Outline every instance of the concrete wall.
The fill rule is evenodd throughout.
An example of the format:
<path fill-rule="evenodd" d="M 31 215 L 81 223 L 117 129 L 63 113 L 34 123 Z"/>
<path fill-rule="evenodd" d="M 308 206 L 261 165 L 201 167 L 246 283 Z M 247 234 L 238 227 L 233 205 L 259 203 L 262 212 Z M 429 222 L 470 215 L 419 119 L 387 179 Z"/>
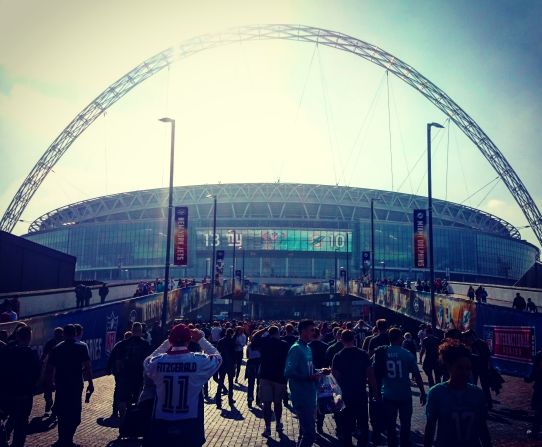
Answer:
<path fill-rule="evenodd" d="M 74 288 L 69 288 L 65 289 L 61 289 L 45 291 L 28 292 L 13 294 L 0 294 L 0 303 L 6 298 L 10 298 L 17 296 L 20 303 L 20 317 L 22 318 L 40 314 L 71 309 L 76 307 L 76 301 Z M 138 282 L 108 283 L 109 293 L 106 298 L 106 302 L 114 301 L 126 298 L 132 297 L 136 290 Z M 91 286 L 92 294 L 90 305 L 100 304 L 100 299 L 98 292 L 100 285 Z"/>
<path fill-rule="evenodd" d="M 533 289 L 509 286 L 500 286 L 481 284 L 485 289 L 488 293 L 488 303 L 507 307 L 511 307 L 514 297 L 518 291 L 525 299 L 530 298 L 536 304 L 539 309 L 539 312 L 542 312 L 542 289 Z M 476 289 L 480 284 L 476 284 L 455 282 L 450 282 L 452 293 L 466 296 L 469 286 L 472 285 Z"/>

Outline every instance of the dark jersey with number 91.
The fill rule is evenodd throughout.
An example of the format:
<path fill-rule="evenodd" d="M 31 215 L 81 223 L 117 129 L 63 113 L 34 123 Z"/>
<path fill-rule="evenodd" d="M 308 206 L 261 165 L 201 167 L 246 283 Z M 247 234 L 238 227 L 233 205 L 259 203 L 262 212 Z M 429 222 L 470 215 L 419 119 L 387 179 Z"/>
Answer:
<path fill-rule="evenodd" d="M 450 388 L 447 381 L 436 385 L 429 390 L 426 411 L 428 421 L 437 422 L 437 432 L 436 447 L 453 447 L 457 446 L 466 447 L 480 447 L 480 433 L 479 428 L 487 416 L 486 402 L 482 390 L 471 384 L 460 390 Z"/>

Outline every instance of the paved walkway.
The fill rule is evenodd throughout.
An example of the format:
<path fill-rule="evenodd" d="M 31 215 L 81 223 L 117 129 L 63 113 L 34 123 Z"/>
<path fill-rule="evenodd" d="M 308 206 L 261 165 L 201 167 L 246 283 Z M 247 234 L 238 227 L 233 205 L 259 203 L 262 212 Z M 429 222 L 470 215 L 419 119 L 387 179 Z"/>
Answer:
<path fill-rule="evenodd" d="M 231 411 L 224 396 L 223 403 L 224 408 L 221 413 L 213 404 L 206 404 L 205 409 L 207 447 L 232 446 L 278 447 L 283 446 L 294 447 L 298 432 L 297 421 L 289 409 L 284 412 L 284 434 L 280 437 L 275 431 L 268 440 L 260 435 L 265 428 L 260 408 L 249 409 L 246 402 L 245 386 L 236 386 L 234 395 L 237 411 Z M 494 409 L 490 414 L 489 424 L 494 446 L 499 447 L 529 447 L 542 446 L 542 441 L 532 442 L 526 441 L 525 432 L 529 427 L 532 414 L 529 408 L 531 385 L 524 383 L 522 379 L 505 377 L 506 382 L 501 393 L 496 399 Z M 83 404 L 82 422 L 77 432 L 75 441 L 85 447 L 130 447 L 141 446 L 138 441 L 117 441 L 118 431 L 114 423 L 106 418 L 111 414 L 111 406 L 114 383 L 111 375 L 95 380 L 96 390 L 89 404 Z M 57 438 L 57 429 L 43 418 L 44 404 L 42 396 L 37 396 L 34 401 L 34 406 L 31 418 L 31 429 L 34 433 L 28 436 L 26 446 L 43 447 L 51 445 Z M 415 398 L 414 412 L 412 424 L 414 446 L 421 446 L 425 421 L 424 411 Z M 325 425 L 325 434 L 318 437 L 316 444 L 323 447 L 333 447 L 339 445 L 333 435 L 335 427 L 333 420 L 330 416 L 326 416 Z M 215 384 L 211 381 L 210 395 L 214 396 Z"/>

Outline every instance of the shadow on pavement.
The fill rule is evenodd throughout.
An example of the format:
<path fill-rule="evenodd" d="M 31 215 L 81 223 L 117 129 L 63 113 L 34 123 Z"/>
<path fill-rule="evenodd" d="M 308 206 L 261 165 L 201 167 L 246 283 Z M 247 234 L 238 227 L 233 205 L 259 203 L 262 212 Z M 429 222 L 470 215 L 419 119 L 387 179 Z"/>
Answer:
<path fill-rule="evenodd" d="M 28 425 L 27 434 L 41 433 L 49 431 L 56 427 L 57 423 L 57 420 L 55 416 L 51 415 L 52 416 L 40 416 L 32 418 Z"/>
<path fill-rule="evenodd" d="M 229 410 L 222 409 L 221 413 L 221 417 L 225 418 L 226 419 L 239 420 L 243 420 L 245 419 L 239 410 L 234 407 L 235 408 L 233 408 Z"/>
<path fill-rule="evenodd" d="M 110 442 L 105 446 L 108 447 L 141 447 L 142 445 L 142 441 L 138 440 L 117 439 Z"/>
<path fill-rule="evenodd" d="M 110 418 L 112 417 L 105 418 L 101 417 L 96 420 L 97 424 L 104 427 L 115 428 L 119 428 L 120 426 L 120 418 Z"/>
<path fill-rule="evenodd" d="M 277 447 L 281 446 L 290 447 L 295 447 L 296 443 L 296 442 L 291 439 L 286 435 L 283 433 L 279 433 L 279 439 L 278 441 L 270 437 L 267 438 L 267 446 L 272 447 Z"/>

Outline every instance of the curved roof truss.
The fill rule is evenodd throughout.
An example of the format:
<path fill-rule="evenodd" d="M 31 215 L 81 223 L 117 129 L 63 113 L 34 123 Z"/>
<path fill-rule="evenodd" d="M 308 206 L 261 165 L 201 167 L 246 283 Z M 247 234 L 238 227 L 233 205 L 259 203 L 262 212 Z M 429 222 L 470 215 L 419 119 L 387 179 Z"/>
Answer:
<path fill-rule="evenodd" d="M 500 177 L 515 199 L 528 221 L 539 242 L 542 244 L 542 216 L 534 201 L 519 177 L 499 149 L 470 116 L 444 92 L 411 66 L 387 52 L 373 45 L 342 33 L 324 29 L 300 25 L 290 25 L 273 24 L 240 27 L 216 34 L 204 35 L 187 40 L 177 46 L 169 48 L 149 58 L 112 84 L 81 111 L 55 139 L 27 176 L 9 205 L 0 222 L 0 230 L 12 231 L 27 205 L 47 175 L 81 133 L 101 114 L 127 93 L 142 82 L 178 60 L 214 47 L 246 41 L 269 40 L 288 40 L 315 43 L 355 54 L 387 70 L 417 90 L 449 117 L 477 147 Z"/>
<path fill-rule="evenodd" d="M 360 188 L 335 186 L 280 183 L 247 183 L 238 184 L 200 185 L 175 187 L 173 200 L 176 205 L 186 205 L 192 208 L 191 215 L 196 219 L 208 220 L 212 218 L 212 201 L 206 198 L 210 194 L 217 196 L 220 219 L 264 220 L 285 219 L 323 221 L 339 221 L 347 224 L 357 221 L 370 219 L 370 198 L 379 198 L 375 205 L 375 221 L 412 223 L 412 210 L 426 207 L 426 198 L 408 194 Z M 30 225 L 30 232 L 47 231 L 75 224 L 163 219 L 167 218 L 168 188 L 162 188 L 116 194 L 78 202 L 46 213 Z M 518 230 L 507 222 L 483 211 L 441 200 L 434 200 L 434 219 L 436 225 L 467 228 L 498 235 L 520 239 Z"/>

